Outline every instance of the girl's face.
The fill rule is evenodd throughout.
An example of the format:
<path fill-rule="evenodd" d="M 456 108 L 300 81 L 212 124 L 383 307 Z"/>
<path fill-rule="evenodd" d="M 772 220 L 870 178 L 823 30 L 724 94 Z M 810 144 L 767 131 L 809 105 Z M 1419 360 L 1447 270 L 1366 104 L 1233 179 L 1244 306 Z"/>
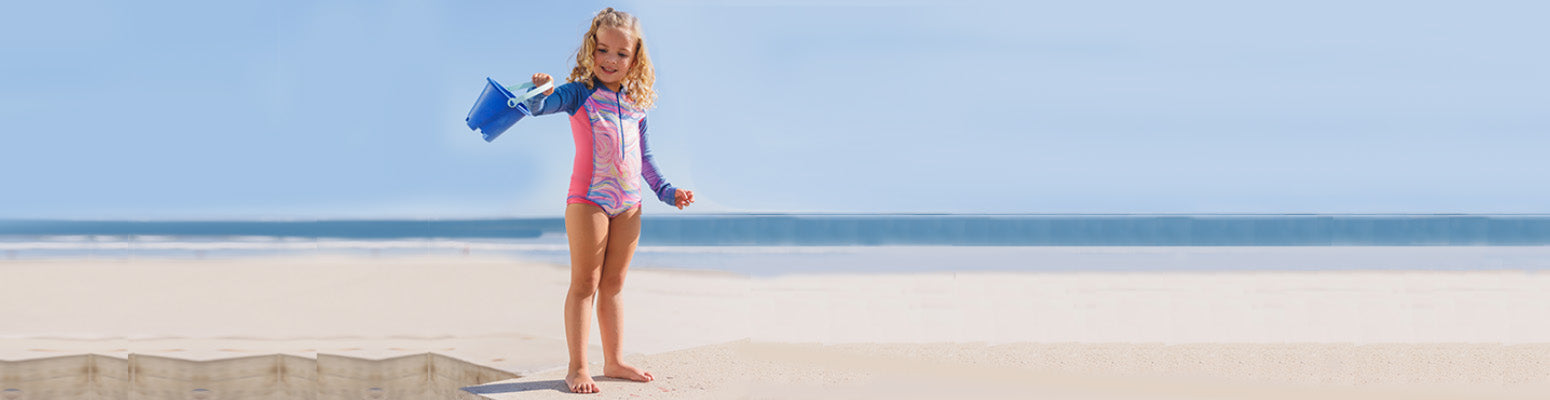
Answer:
<path fill-rule="evenodd" d="M 628 31 L 615 27 L 600 27 L 596 34 L 597 45 L 593 55 L 593 75 L 616 91 L 618 86 L 623 80 L 633 61 L 634 40 Z"/>

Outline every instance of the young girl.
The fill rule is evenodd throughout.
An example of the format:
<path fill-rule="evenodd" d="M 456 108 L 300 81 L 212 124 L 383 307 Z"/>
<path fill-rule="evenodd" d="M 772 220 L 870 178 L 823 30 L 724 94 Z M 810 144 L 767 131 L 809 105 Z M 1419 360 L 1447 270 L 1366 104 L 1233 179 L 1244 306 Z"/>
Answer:
<path fill-rule="evenodd" d="M 573 393 L 595 393 L 599 390 L 588 369 L 586 352 L 592 308 L 595 302 L 603 346 L 604 376 L 644 382 L 654 380 L 652 374 L 623 362 L 620 291 L 639 238 L 642 176 L 657 199 L 682 209 L 694 202 L 694 192 L 673 187 L 663 178 L 652 157 L 647 144 L 646 111 L 655 101 L 654 74 L 637 18 L 609 8 L 596 14 L 576 56 L 577 62 L 566 83 L 526 102 L 535 115 L 569 112 L 576 153 L 564 220 L 571 253 L 571 282 L 564 308 L 566 336 L 570 359 L 565 383 Z M 535 86 L 552 81 L 551 76 L 541 73 L 532 76 Z"/>

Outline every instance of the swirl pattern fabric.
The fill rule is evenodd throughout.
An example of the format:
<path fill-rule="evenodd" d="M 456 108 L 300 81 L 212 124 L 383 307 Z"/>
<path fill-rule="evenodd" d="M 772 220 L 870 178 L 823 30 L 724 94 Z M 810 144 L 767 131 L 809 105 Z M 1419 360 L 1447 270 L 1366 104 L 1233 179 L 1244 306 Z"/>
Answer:
<path fill-rule="evenodd" d="M 639 205 L 641 201 L 641 166 L 640 125 L 645 113 L 637 109 L 627 96 L 605 89 L 598 89 L 585 99 L 579 111 L 572 115 L 572 129 L 577 145 L 577 156 L 567 203 L 594 203 L 611 217 L 619 215 Z"/>

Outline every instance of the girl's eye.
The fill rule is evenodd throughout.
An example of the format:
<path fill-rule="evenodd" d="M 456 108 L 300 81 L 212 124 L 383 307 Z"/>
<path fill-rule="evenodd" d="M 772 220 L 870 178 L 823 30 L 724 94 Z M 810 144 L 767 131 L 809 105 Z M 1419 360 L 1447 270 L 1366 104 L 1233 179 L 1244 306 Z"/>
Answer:
<path fill-rule="evenodd" d="M 618 56 L 621 57 L 626 57 L 628 56 L 624 53 L 619 53 Z"/>

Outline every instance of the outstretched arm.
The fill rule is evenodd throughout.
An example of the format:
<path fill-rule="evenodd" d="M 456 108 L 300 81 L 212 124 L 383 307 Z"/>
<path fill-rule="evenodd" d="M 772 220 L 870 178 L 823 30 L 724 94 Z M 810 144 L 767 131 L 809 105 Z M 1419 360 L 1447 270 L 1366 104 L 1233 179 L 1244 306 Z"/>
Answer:
<path fill-rule="evenodd" d="M 692 191 L 676 188 L 667 182 L 655 164 L 654 159 L 650 152 L 647 137 L 647 121 L 643 117 L 639 125 L 641 154 L 642 175 L 658 198 L 663 202 L 681 209 L 693 202 L 693 195 Z"/>
<path fill-rule="evenodd" d="M 572 114 L 578 109 L 586 95 L 586 86 L 576 82 L 572 82 L 550 89 L 542 94 L 533 97 L 524 102 L 534 116 L 551 114 L 563 111 Z M 532 81 L 535 86 L 540 86 L 553 80 L 549 75 L 541 73 L 533 74 Z"/>

